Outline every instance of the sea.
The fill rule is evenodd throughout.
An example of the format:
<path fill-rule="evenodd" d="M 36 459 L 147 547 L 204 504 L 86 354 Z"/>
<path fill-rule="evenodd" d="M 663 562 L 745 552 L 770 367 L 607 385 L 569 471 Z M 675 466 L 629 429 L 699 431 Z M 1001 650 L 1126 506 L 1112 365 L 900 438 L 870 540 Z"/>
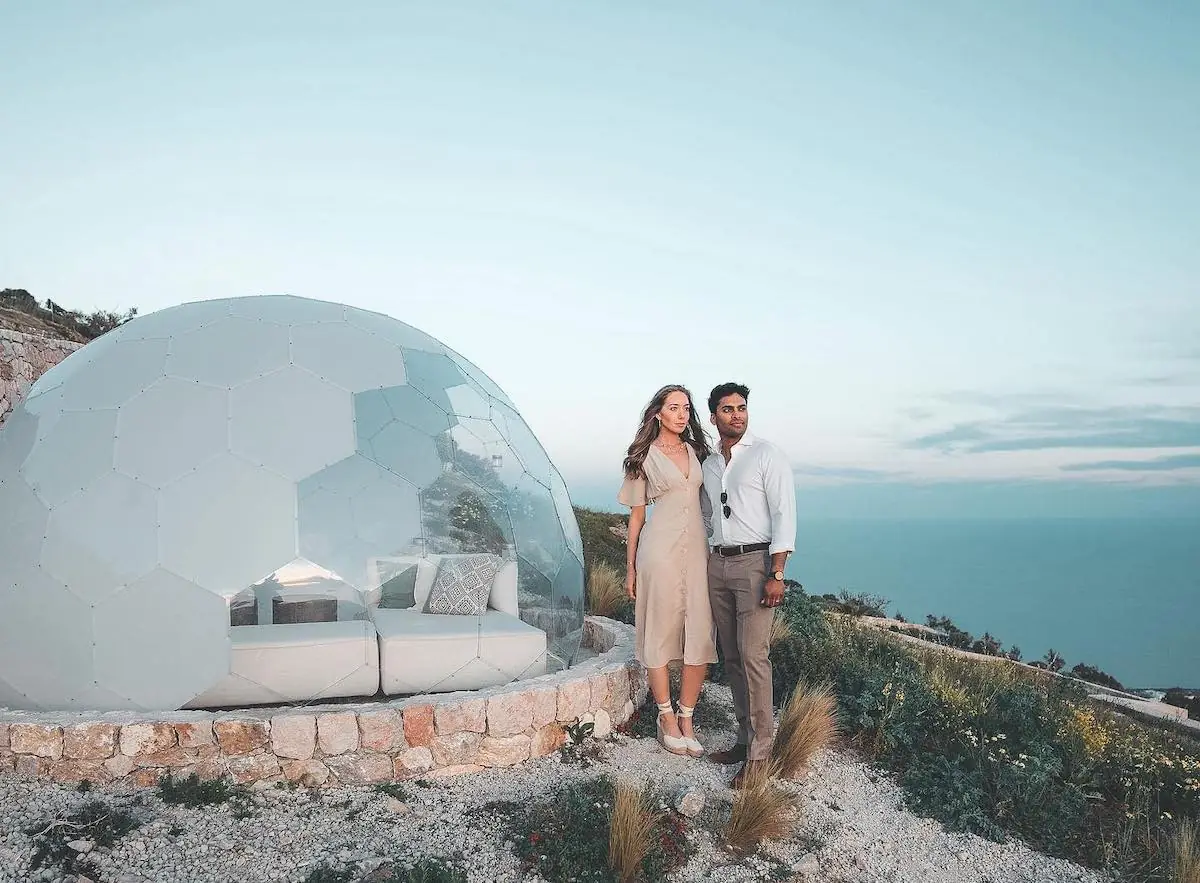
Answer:
<path fill-rule="evenodd" d="M 987 630 L 1007 648 L 1017 644 L 1027 662 L 1042 657 L 1051 647 L 1066 659 L 1068 668 L 1081 661 L 1109 673 L 1131 689 L 1200 688 L 1200 519 L 1023 518 L 1010 520 L 860 519 L 804 519 L 798 523 L 797 552 L 788 563 L 787 576 L 802 583 L 808 593 L 864 592 L 888 598 L 890 614 L 900 613 L 909 621 L 924 622 L 926 614 L 950 617 L 958 626 L 977 636 Z"/>

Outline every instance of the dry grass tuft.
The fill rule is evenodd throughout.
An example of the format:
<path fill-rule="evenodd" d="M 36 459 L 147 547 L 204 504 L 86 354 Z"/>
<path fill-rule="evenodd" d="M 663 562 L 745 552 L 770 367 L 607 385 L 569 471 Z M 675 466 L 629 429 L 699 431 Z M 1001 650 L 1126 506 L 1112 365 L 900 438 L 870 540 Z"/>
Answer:
<path fill-rule="evenodd" d="M 734 798 L 731 815 L 725 831 L 725 842 L 732 849 L 740 853 L 749 852 L 765 839 L 782 839 L 790 836 L 794 827 L 794 806 L 791 796 L 776 787 L 771 780 L 778 768 L 772 764 L 749 776 Z"/>
<path fill-rule="evenodd" d="M 644 794 L 627 783 L 618 783 L 615 789 L 613 809 L 611 820 L 608 853 L 608 865 L 622 883 L 627 883 L 636 879 L 641 872 L 642 864 L 650 848 L 658 815 L 651 810 L 649 801 Z"/>
<path fill-rule="evenodd" d="M 793 630 L 789 621 L 783 616 L 778 615 L 773 619 L 769 638 L 770 646 L 774 646 L 777 643 L 793 636 Z"/>
<path fill-rule="evenodd" d="M 1200 883 L 1200 828 L 1195 821 L 1186 819 L 1181 821 L 1172 838 L 1170 846 L 1173 857 L 1173 883 Z"/>
<path fill-rule="evenodd" d="M 624 580 L 613 566 L 600 561 L 593 566 L 587 590 L 589 612 L 594 615 L 613 618 L 627 602 Z"/>
<path fill-rule="evenodd" d="M 782 776 L 791 778 L 806 768 L 815 754 L 833 744 L 839 734 L 835 697 L 828 686 L 811 687 L 800 681 L 782 710 L 773 748 L 773 758 Z"/>

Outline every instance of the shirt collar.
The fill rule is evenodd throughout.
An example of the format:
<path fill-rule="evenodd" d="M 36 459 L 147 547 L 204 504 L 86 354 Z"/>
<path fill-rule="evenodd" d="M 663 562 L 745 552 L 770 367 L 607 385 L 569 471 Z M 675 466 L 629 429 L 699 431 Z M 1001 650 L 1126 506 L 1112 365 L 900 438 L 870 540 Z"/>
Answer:
<path fill-rule="evenodd" d="M 755 443 L 756 439 L 748 428 L 735 447 L 740 445 L 749 447 Z"/>

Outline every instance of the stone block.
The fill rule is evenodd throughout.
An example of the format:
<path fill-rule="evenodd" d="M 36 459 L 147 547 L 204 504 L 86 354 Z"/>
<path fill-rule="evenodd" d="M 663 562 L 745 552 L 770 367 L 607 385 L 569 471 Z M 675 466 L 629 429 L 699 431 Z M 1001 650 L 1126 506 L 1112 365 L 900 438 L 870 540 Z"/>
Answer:
<path fill-rule="evenodd" d="M 608 672 L 609 688 L 608 710 L 612 713 L 619 713 L 631 695 L 629 673 L 628 669 L 623 665 Z"/>
<path fill-rule="evenodd" d="M 15 755 L 14 772 L 19 777 L 32 779 L 43 776 L 48 772 L 50 764 L 49 760 L 32 755 Z"/>
<path fill-rule="evenodd" d="M 475 764 L 461 764 L 442 767 L 432 770 L 427 774 L 431 778 L 443 778 L 460 775 L 479 772 L 483 771 L 486 768 Z"/>
<path fill-rule="evenodd" d="M 326 758 L 325 762 L 332 774 L 344 785 L 363 785 L 393 780 L 394 772 L 392 757 L 384 754 L 370 753 L 359 753 L 357 754 L 346 754 Z"/>
<path fill-rule="evenodd" d="M 550 723 L 538 729 L 532 737 L 530 749 L 530 758 L 536 758 L 546 756 L 558 751 L 566 742 L 566 734 L 563 728 L 557 723 Z"/>
<path fill-rule="evenodd" d="M 607 673 L 601 673 L 592 676 L 589 680 L 590 694 L 589 710 L 593 711 L 606 707 L 609 698 L 610 684 L 610 680 Z"/>
<path fill-rule="evenodd" d="M 590 710 L 589 706 L 591 697 L 590 684 L 588 680 L 581 679 L 567 682 L 559 685 L 557 695 L 557 705 L 556 720 L 563 723 L 569 723 L 573 722 Z"/>
<path fill-rule="evenodd" d="M 429 747 L 435 734 L 435 722 L 434 707 L 430 705 L 417 705 L 404 709 L 403 714 L 404 735 L 407 744 L 412 747 Z"/>
<path fill-rule="evenodd" d="M 501 693 L 487 699 L 487 730 L 489 735 L 501 737 L 523 733 L 531 727 L 533 716 L 533 697 L 528 691 Z"/>
<path fill-rule="evenodd" d="M 65 757 L 78 760 L 103 760 L 113 755 L 116 748 L 119 726 L 109 723 L 86 723 L 65 727 L 63 733 L 63 753 Z"/>
<path fill-rule="evenodd" d="M 359 746 L 359 733 L 357 717 L 354 712 L 336 712 L 319 715 L 317 719 L 317 741 L 322 753 L 327 756 L 338 755 L 357 751 Z"/>
<path fill-rule="evenodd" d="M 595 711 L 593 715 L 593 737 L 599 739 L 607 738 L 612 733 L 612 720 L 610 714 L 602 708 Z"/>
<path fill-rule="evenodd" d="M 475 763 L 489 767 L 500 767 L 511 766 L 530 758 L 531 741 L 530 737 L 525 735 L 515 735 L 506 737 L 493 737 L 489 736 L 484 738 L 475 757 Z"/>
<path fill-rule="evenodd" d="M 209 781 L 219 779 L 224 776 L 224 770 L 221 764 L 213 760 L 203 760 L 177 770 L 173 775 L 184 778 L 194 774 L 202 781 Z"/>
<path fill-rule="evenodd" d="M 135 769 L 128 778 L 139 788 L 151 788 L 157 786 L 161 778 L 167 771 L 155 768 Z"/>
<path fill-rule="evenodd" d="M 216 721 L 213 726 L 215 736 L 220 747 L 225 754 L 230 756 L 247 754 L 266 745 L 269 738 L 268 724 L 262 721 L 226 719 Z"/>
<path fill-rule="evenodd" d="M 86 781 L 98 784 L 104 784 L 111 781 L 111 775 L 101 761 L 84 761 L 66 758 L 51 763 L 49 773 L 51 780 L 62 783 L 75 783 Z"/>
<path fill-rule="evenodd" d="M 395 756 L 393 767 L 395 778 L 403 778 L 423 774 L 432 769 L 435 764 L 429 747 L 419 746 L 407 750 Z"/>
<path fill-rule="evenodd" d="M 15 757 L 10 753 L 5 750 L 0 750 L 0 774 L 12 773 L 15 767 Z"/>
<path fill-rule="evenodd" d="M 358 714 L 359 740 L 362 749 L 377 752 L 388 753 L 408 747 L 404 737 L 402 717 L 397 710 L 383 710 L 362 712 Z"/>
<path fill-rule="evenodd" d="M 198 721 L 200 722 L 179 723 L 175 725 L 179 745 L 184 748 L 199 748 L 215 745 L 212 721 Z"/>
<path fill-rule="evenodd" d="M 617 719 L 617 724 L 624 724 L 632 718 L 636 710 L 636 707 L 632 700 L 627 700 L 624 705 Z"/>
<path fill-rule="evenodd" d="M 557 689 L 552 687 L 529 690 L 533 702 L 532 727 L 542 727 L 556 721 L 557 717 Z"/>
<path fill-rule="evenodd" d="M 175 729 L 170 724 L 160 723 L 137 723 L 122 726 L 119 738 L 120 752 L 128 757 L 151 754 L 173 747 L 176 743 Z"/>
<path fill-rule="evenodd" d="M 10 749 L 15 755 L 27 755 L 54 760 L 60 759 L 63 754 L 63 732 L 61 727 L 19 723 L 10 725 L 9 733 Z"/>
<path fill-rule="evenodd" d="M 316 741 L 316 719 L 314 715 L 291 714 L 274 717 L 271 721 L 271 745 L 273 753 L 280 758 L 304 760 L 313 757 Z"/>
<path fill-rule="evenodd" d="M 0 749 L 8 749 L 10 745 L 9 736 L 9 724 L 5 723 L 0 723 Z"/>
<path fill-rule="evenodd" d="M 133 759 L 123 754 L 118 753 L 114 757 L 107 759 L 102 763 L 105 768 L 114 779 L 122 778 L 130 774 L 134 768 L 134 763 Z"/>
<path fill-rule="evenodd" d="M 297 783 L 305 787 L 311 788 L 323 786 L 328 780 L 330 776 L 330 770 L 323 762 L 313 759 L 288 761 L 282 764 L 282 773 L 288 781 Z"/>
<path fill-rule="evenodd" d="M 177 746 L 149 754 L 137 755 L 132 758 L 135 768 L 170 768 L 177 769 L 192 764 L 196 758 L 186 750 Z"/>
<path fill-rule="evenodd" d="M 444 706 L 439 705 L 435 709 L 436 730 L 438 734 L 449 734 L 461 732 L 484 733 L 487 727 L 487 699 L 473 699 L 468 701 L 452 703 Z"/>
<path fill-rule="evenodd" d="M 483 738 L 481 734 L 461 732 L 451 734 L 436 736 L 430 746 L 430 750 L 435 763 L 439 767 L 473 763 Z"/>
<path fill-rule="evenodd" d="M 279 778 L 283 774 L 277 760 L 272 754 L 244 754 L 229 758 L 226 766 L 231 777 L 236 784 L 245 784 Z"/>

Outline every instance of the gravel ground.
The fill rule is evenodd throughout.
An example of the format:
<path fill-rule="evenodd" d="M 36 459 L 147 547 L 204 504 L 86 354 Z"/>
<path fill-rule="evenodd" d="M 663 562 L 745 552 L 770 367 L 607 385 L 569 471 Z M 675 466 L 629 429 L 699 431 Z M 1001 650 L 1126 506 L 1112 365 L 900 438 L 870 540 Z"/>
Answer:
<path fill-rule="evenodd" d="M 1017 843 L 997 844 L 972 836 L 947 833 L 936 823 L 904 811 L 899 788 L 876 771 L 841 752 L 827 752 L 816 759 L 807 782 L 788 784 L 798 795 L 799 819 L 793 839 L 765 844 L 759 857 L 738 860 L 715 844 L 711 831 L 720 829 L 733 797 L 726 785 L 735 769 L 666 754 L 652 739 L 634 740 L 619 736 L 594 746 L 598 761 L 586 768 L 549 757 L 514 768 L 402 786 L 409 793 L 404 801 L 367 787 L 310 791 L 270 787 L 255 790 L 248 802 L 191 809 L 164 804 L 155 793 L 113 786 L 79 794 L 74 788 L 0 777 L 0 881 L 75 880 L 59 871 L 30 872 L 33 843 L 22 831 L 49 823 L 94 798 L 127 808 L 144 823 L 109 850 L 95 849 L 88 854 L 104 883 L 210 883 L 305 880 L 316 867 L 353 868 L 359 879 L 392 861 L 406 862 L 424 855 L 447 857 L 465 869 L 469 881 L 540 881 L 536 875 L 523 875 L 500 824 L 477 811 L 491 800 L 527 800 L 565 781 L 602 774 L 653 781 L 665 795 L 698 789 L 706 798 L 699 819 L 696 855 L 672 876 L 673 881 L 744 881 L 766 879 L 783 864 L 800 881 L 927 883 L 1051 883 L 1055 881 L 1102 881 L 1107 879 L 1070 863 L 1039 854 Z M 699 733 L 708 745 L 724 745 L 731 734 Z M 727 690 L 709 685 L 715 700 L 728 702 Z"/>

